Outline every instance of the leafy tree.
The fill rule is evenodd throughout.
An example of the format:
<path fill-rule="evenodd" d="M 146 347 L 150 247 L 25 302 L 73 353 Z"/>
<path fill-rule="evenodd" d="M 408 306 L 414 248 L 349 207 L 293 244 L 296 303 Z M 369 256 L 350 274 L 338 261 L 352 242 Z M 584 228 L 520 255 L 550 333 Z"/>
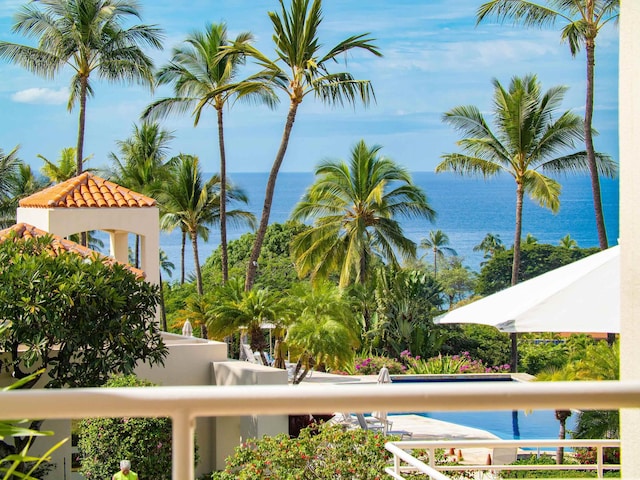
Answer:
<path fill-rule="evenodd" d="M 13 188 L 13 181 L 20 164 L 22 163 L 17 154 L 19 146 L 17 146 L 6 154 L 0 148 L 0 228 L 6 228 L 15 223 L 15 202 Z"/>
<path fill-rule="evenodd" d="M 284 223 L 273 223 L 268 227 L 259 259 L 254 286 L 258 288 L 266 288 L 276 291 L 287 291 L 298 279 L 290 252 L 290 246 L 292 239 L 296 236 L 310 227 L 299 222 L 288 221 Z M 238 239 L 229 242 L 228 249 L 229 269 L 230 277 L 244 277 L 250 256 L 256 233 L 245 233 Z M 221 270 L 221 250 L 219 246 L 208 258 L 203 268 L 203 281 L 209 290 L 222 283 Z"/>
<path fill-rule="evenodd" d="M 34 174 L 30 166 L 19 160 L 6 174 L 7 190 L 4 198 L 0 193 L 0 228 L 7 228 L 16 223 L 16 215 L 20 200 L 48 186 L 48 182 Z"/>
<path fill-rule="evenodd" d="M 142 45 L 162 49 L 160 30 L 153 26 L 135 25 L 123 29 L 122 24 L 131 17 L 140 18 L 137 2 L 126 0 L 42 0 L 38 2 L 31 2 L 21 8 L 17 15 L 12 31 L 38 40 L 38 47 L 33 47 L 0 41 L 0 58 L 7 59 L 44 78 L 53 78 L 67 65 L 73 70 L 67 107 L 69 111 L 79 102 L 78 140 L 76 150 L 77 174 L 82 173 L 87 98 L 95 94 L 90 80 L 91 74 L 95 72 L 102 80 L 153 85 L 152 60 L 141 50 Z"/>
<path fill-rule="evenodd" d="M 447 299 L 449 309 L 455 304 L 463 299 L 468 298 L 474 290 L 476 274 L 469 267 L 462 265 L 462 260 L 458 257 L 453 257 L 450 259 L 446 259 L 444 266 L 441 270 L 438 282 L 442 287 L 442 290 Z"/>
<path fill-rule="evenodd" d="M 174 48 L 170 63 L 161 68 L 157 75 L 159 84 L 174 84 L 174 97 L 157 100 L 148 107 L 143 114 L 143 118 L 165 117 L 171 113 L 183 113 L 190 109 L 194 118 L 194 126 L 198 125 L 204 107 L 211 106 L 217 111 L 218 140 L 220 159 L 220 234 L 221 262 L 223 283 L 228 280 L 226 198 L 226 186 L 227 182 L 224 134 L 223 109 L 233 99 L 263 102 L 273 107 L 277 99 L 267 82 L 259 80 L 234 82 L 240 68 L 245 62 L 245 55 L 238 53 L 233 53 L 222 56 L 221 52 L 230 44 L 225 23 L 207 25 L 204 31 L 191 33 L 179 48 Z M 253 34 L 244 31 L 231 42 L 237 47 L 253 42 Z"/>
<path fill-rule="evenodd" d="M 353 280 L 365 284 L 372 265 L 372 257 L 378 255 L 392 265 L 399 266 L 398 258 L 416 258 L 416 244 L 405 236 L 399 222 L 400 217 L 434 219 L 435 213 L 428 203 L 424 192 L 412 182 L 410 173 L 390 159 L 379 155 L 380 146 L 368 147 L 362 140 L 353 147 L 349 163 L 342 161 L 324 161 L 315 170 L 316 179 L 292 212 L 291 218 L 300 221 L 315 219 L 313 227 L 297 236 L 292 243 L 292 251 L 300 276 L 311 274 L 311 279 L 326 279 L 331 273 L 340 273 L 340 287 L 348 286 Z"/>
<path fill-rule="evenodd" d="M 350 305 L 349 300 L 338 287 L 328 282 L 321 282 L 312 287 L 309 283 L 296 284 L 292 289 L 289 296 L 290 320 L 287 327 L 286 341 L 290 350 L 300 350 L 294 373 L 293 384 L 299 384 L 311 369 L 318 365 L 339 370 L 353 364 L 355 349 L 360 345 L 360 327 Z"/>
<path fill-rule="evenodd" d="M 509 359 L 509 335 L 500 331 L 494 327 L 480 324 L 468 324 L 464 325 L 443 325 L 441 326 L 446 336 L 446 340 L 442 346 L 442 353 L 449 355 L 460 355 L 464 352 L 468 352 L 471 357 L 482 361 L 485 365 L 492 366 L 499 366 L 508 363 Z"/>
<path fill-rule="evenodd" d="M 80 473 L 86 478 L 110 478 L 118 469 L 119 460 L 126 458 L 130 460 L 141 478 L 164 480 L 171 480 L 172 442 L 172 432 L 171 419 L 167 417 L 126 417 L 124 418 L 96 418 L 84 419 L 79 422 L 79 435 L 78 444 L 80 455 Z M 131 387 L 151 387 L 155 385 L 151 382 L 139 379 L 133 375 L 115 375 L 108 380 L 104 387 L 112 388 Z"/>
<path fill-rule="evenodd" d="M 290 103 L 281 141 L 268 178 L 262 214 L 252 250 L 245 280 L 245 289 L 250 289 L 254 283 L 263 241 L 267 229 L 277 177 L 286 152 L 299 106 L 307 95 L 311 94 L 324 103 L 333 106 L 360 102 L 367 107 L 373 97 L 373 89 L 369 81 L 356 79 L 348 71 L 332 73 L 329 68 L 330 63 L 338 62 L 340 57 L 358 49 L 381 56 L 366 33 L 348 37 L 324 53 L 320 53 L 322 46 L 318 33 L 323 20 L 322 11 L 322 0 L 291 0 L 290 9 L 286 9 L 284 0 L 279 0 L 281 13 L 269 12 L 269 16 L 274 28 L 273 39 L 275 43 L 276 59 L 272 60 L 250 44 L 235 44 L 226 50 L 226 55 L 245 55 L 253 59 L 262 70 L 243 81 L 270 81 L 274 89 L 280 90 L 290 99 Z"/>
<path fill-rule="evenodd" d="M 123 265 L 104 263 L 98 256 L 88 259 L 66 251 L 57 251 L 50 237 L 20 239 L 11 234 L 0 246 L 0 318 L 13 320 L 7 332 L 0 337 L 0 350 L 7 352 L 0 367 L 9 371 L 16 379 L 22 379 L 40 369 L 45 369 L 44 387 L 50 388 L 98 386 L 106 382 L 108 375 L 117 372 L 130 374 L 140 361 L 161 365 L 167 352 L 155 322 L 154 313 L 158 300 L 158 288 L 138 278 Z M 27 440 L 18 438 L 14 444 L 15 452 L 21 451 Z M 32 427 L 38 427 L 40 422 L 35 422 Z"/>
<path fill-rule="evenodd" d="M 533 245 L 538 243 L 538 239 L 530 233 L 527 233 L 526 237 L 525 238 L 522 242 L 522 244 L 527 245 Z"/>
<path fill-rule="evenodd" d="M 619 0 L 548 0 L 543 3 L 527 0 L 492 0 L 480 6 L 477 13 L 477 23 L 493 15 L 503 22 L 509 19 L 527 26 L 541 27 L 549 25 L 555 25 L 557 21 L 564 22 L 561 38 L 569 44 L 572 56 L 576 56 L 583 44 L 586 51 L 586 98 L 584 122 L 584 137 L 592 188 L 595 216 L 600 248 L 606 249 L 608 244 L 603 214 L 599 178 L 601 171 L 593 142 L 593 127 L 595 68 L 595 54 L 596 38 L 602 27 L 611 21 L 617 21 L 619 14 Z"/>
<path fill-rule="evenodd" d="M 568 264 L 595 253 L 597 249 L 591 248 L 583 249 L 579 248 L 571 249 L 545 244 L 523 245 L 519 276 L 523 281 Z M 499 252 L 483 266 L 477 279 L 475 292 L 480 295 L 489 295 L 510 286 L 510 280 L 513 255 L 513 250 Z"/>
<path fill-rule="evenodd" d="M 207 182 L 203 181 L 201 168 L 197 157 L 190 155 L 181 154 L 171 160 L 169 167 L 169 175 L 171 179 L 162 186 L 157 195 L 161 206 L 161 227 L 168 230 L 178 227 L 187 232 L 191 240 L 193 250 L 197 290 L 198 294 L 203 295 L 202 277 L 198 248 L 198 237 L 202 237 L 206 242 L 209 232 L 208 226 L 219 222 L 220 216 L 220 177 L 216 175 L 212 176 Z M 228 219 L 243 224 L 253 226 L 254 216 L 249 212 L 241 210 L 228 211 Z M 227 185 L 229 195 L 227 200 L 235 200 L 246 204 L 249 200 L 241 189 Z"/>
<path fill-rule="evenodd" d="M 442 261 L 446 254 L 457 256 L 457 252 L 452 248 L 446 246 L 450 244 L 448 235 L 440 230 L 431 230 L 427 238 L 423 238 L 420 243 L 420 247 L 426 250 L 429 250 L 433 252 L 433 257 L 434 277 L 437 277 L 437 260 L 439 257 Z"/>

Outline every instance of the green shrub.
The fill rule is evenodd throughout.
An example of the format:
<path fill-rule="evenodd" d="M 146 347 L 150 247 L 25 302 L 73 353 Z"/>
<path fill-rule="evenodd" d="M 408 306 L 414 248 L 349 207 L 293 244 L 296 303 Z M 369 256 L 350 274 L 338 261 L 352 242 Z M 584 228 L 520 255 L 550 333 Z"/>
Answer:
<path fill-rule="evenodd" d="M 511 478 L 596 478 L 596 471 L 578 470 L 533 471 L 512 471 L 504 470 L 501 476 Z M 512 465 L 553 465 L 556 463 L 554 458 L 549 455 L 544 454 L 538 457 L 534 454 L 512 463 Z M 619 472 L 610 471 L 605 473 L 605 477 L 620 477 Z M 565 458 L 565 463 L 578 463 L 574 460 Z"/>
<path fill-rule="evenodd" d="M 324 424 L 320 428 L 319 433 L 315 434 L 318 430 L 312 427 L 303 430 L 297 439 L 292 439 L 284 434 L 250 441 L 236 448 L 234 455 L 228 458 L 225 471 L 213 473 L 212 479 L 219 480 L 308 479 L 328 479 L 337 480 L 344 479 L 373 480 L 383 478 L 384 468 L 390 464 L 391 454 L 384 449 L 384 445 L 387 441 L 399 439 L 393 436 L 384 436 L 380 433 L 358 429 L 345 430 L 339 425 Z"/>
<path fill-rule="evenodd" d="M 410 352 L 402 352 L 403 358 L 407 363 L 409 367 L 407 372 L 413 374 L 452 374 L 475 373 L 503 373 L 509 371 L 509 365 L 502 365 L 494 367 L 486 367 L 481 360 L 474 360 L 470 357 L 469 352 L 464 352 L 460 355 L 441 355 L 427 359 L 426 360 L 419 357 L 412 357 Z"/>
<path fill-rule="evenodd" d="M 80 473 L 88 479 L 108 479 L 119 470 L 119 460 L 126 459 L 131 461 L 133 470 L 143 479 L 170 480 L 172 467 L 171 460 L 172 451 L 171 444 L 172 435 L 171 420 L 167 418 L 156 418 L 152 417 L 138 418 L 126 417 L 122 418 L 98 418 L 84 419 L 79 422 Z M 139 379 L 132 375 L 126 376 L 119 375 L 111 378 L 104 387 L 153 387 L 153 383 Z"/>

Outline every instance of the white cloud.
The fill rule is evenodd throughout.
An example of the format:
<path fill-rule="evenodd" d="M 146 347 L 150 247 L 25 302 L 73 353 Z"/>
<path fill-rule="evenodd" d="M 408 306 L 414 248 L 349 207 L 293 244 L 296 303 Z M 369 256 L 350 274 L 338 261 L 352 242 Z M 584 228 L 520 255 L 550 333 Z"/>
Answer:
<path fill-rule="evenodd" d="M 31 88 L 19 91 L 12 95 L 12 100 L 19 103 L 46 104 L 63 104 L 67 102 L 69 94 L 67 88 L 61 88 L 57 90 L 46 88 Z"/>

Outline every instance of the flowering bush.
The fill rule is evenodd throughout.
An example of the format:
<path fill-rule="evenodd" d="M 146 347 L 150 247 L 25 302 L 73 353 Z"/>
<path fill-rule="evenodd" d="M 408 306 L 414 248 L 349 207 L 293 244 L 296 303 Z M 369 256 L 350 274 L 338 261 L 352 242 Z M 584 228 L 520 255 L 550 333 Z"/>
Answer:
<path fill-rule="evenodd" d="M 358 429 L 345 430 L 339 425 L 323 424 L 316 436 L 317 428 L 305 428 L 297 439 L 291 439 L 288 435 L 282 434 L 272 437 L 251 440 L 236 448 L 235 454 L 227 459 L 225 471 L 213 473 L 212 480 L 221 480 L 303 479 L 310 478 L 338 480 L 342 479 L 375 480 L 384 478 L 384 468 L 390 464 L 391 454 L 384 449 L 384 444 L 390 440 L 398 440 L 393 436 L 384 436 L 380 433 Z"/>
<path fill-rule="evenodd" d="M 594 447 L 589 447 L 585 448 L 575 448 L 575 459 L 579 461 L 582 464 L 597 464 L 597 449 Z M 604 448 L 604 457 L 603 459 L 605 464 L 620 464 L 620 449 L 616 447 L 612 447 L 610 448 Z"/>
<path fill-rule="evenodd" d="M 414 357 L 407 351 L 401 352 L 401 357 L 407 364 L 409 368 L 407 372 L 413 374 L 453 374 L 476 373 L 505 373 L 510 371 L 509 365 L 503 365 L 491 367 L 485 366 L 481 360 L 474 360 L 470 357 L 469 352 L 464 352 L 459 355 L 441 355 L 424 360 L 418 356 Z"/>
<path fill-rule="evenodd" d="M 360 358 L 356 359 L 355 368 L 355 373 L 358 375 L 377 375 L 382 367 L 386 366 L 388 369 L 390 374 L 398 374 L 405 373 L 406 366 L 395 359 L 377 356 L 372 356 L 365 358 Z"/>

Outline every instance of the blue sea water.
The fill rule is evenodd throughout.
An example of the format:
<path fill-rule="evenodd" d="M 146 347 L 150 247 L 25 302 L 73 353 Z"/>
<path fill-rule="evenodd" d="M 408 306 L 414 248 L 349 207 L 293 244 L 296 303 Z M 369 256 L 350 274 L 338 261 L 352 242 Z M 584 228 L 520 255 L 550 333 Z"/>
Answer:
<path fill-rule="evenodd" d="M 441 230 L 448 235 L 451 247 L 464 259 L 463 263 L 473 270 L 479 271 L 483 253 L 473 252 L 473 247 L 479 244 L 487 233 L 497 234 L 508 248 L 513 243 L 515 216 L 515 183 L 511 177 L 505 176 L 488 180 L 476 179 L 450 174 L 436 174 L 432 172 L 413 172 L 413 181 L 424 190 L 430 204 L 438 216 L 433 223 L 424 220 L 404 219 L 401 223 L 407 237 L 418 243 L 429 234 L 430 230 Z M 585 175 L 559 178 L 562 188 L 560 211 L 556 215 L 527 199 L 523 208 L 523 236 L 530 232 L 541 243 L 558 244 L 561 238 L 569 234 L 575 239 L 580 247 L 592 247 L 598 245 L 597 233 L 594 218 L 590 179 Z M 294 206 L 314 180 L 313 173 L 280 173 L 278 180 L 269 223 L 282 222 L 287 220 Z M 601 186 L 604 212 L 608 237 L 610 246 L 617 244 L 619 228 L 619 180 L 601 179 Z M 268 173 L 236 173 L 229 176 L 231 182 L 245 190 L 250 200 L 248 208 L 260 219 Z M 161 247 L 179 270 L 181 237 L 179 231 L 161 234 Z M 219 246 L 219 233 L 213 230 L 207 243 L 199 241 L 200 264 Z M 185 262 L 186 272 L 193 272 L 194 262 L 191 247 L 188 243 Z M 238 238 L 248 229 L 229 228 L 229 241 Z"/>

